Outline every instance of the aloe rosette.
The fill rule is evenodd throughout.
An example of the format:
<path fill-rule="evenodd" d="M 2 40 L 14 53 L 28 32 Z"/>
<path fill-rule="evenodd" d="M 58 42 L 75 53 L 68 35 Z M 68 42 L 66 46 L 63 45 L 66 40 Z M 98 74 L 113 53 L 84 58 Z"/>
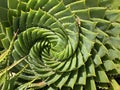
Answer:
<path fill-rule="evenodd" d="M 114 90 L 114 84 L 112 84 L 112 81 L 116 82 L 115 77 L 120 75 L 120 33 L 120 10 L 117 9 L 115 10 L 111 8 L 112 0 L 4 0 L 6 1 L 1 0 L 0 2 L 2 3 L 0 9 L 1 27 L 0 31 L 1 43 L 2 43 L 1 48 L 8 49 L 11 41 L 14 35 L 14 33 L 18 31 L 16 39 L 15 39 L 13 48 L 11 51 L 11 57 L 9 57 L 11 62 L 17 61 L 23 57 L 28 56 L 25 60 L 16 66 L 13 72 L 17 72 L 23 68 L 27 64 L 29 65 L 19 77 L 21 79 L 17 81 L 19 85 L 23 84 L 27 81 L 36 80 L 29 86 L 34 88 L 36 87 L 40 89 L 47 90 L 59 90 L 57 89 L 66 90 L 88 90 L 109 89 L 110 86 Z"/>

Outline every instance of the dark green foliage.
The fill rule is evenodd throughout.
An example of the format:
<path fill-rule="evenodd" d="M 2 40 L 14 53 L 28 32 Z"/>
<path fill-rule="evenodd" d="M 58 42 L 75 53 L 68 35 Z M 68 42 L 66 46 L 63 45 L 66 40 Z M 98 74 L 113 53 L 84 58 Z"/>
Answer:
<path fill-rule="evenodd" d="M 42 90 L 59 90 L 57 89 L 66 90 L 97 90 L 101 89 L 114 90 L 119 90 L 119 86 L 114 77 L 120 76 L 120 17 L 120 13 L 119 6 L 116 0 L 7 0 L 5 1 L 1 0 L 0 3 L 4 3 L 0 5 L 0 23 L 1 21 L 0 30 L 0 50 L 8 50 L 12 46 L 9 53 L 3 55 L 8 57 L 6 58 L 0 59 L 1 62 L 5 60 L 9 61 L 9 65 L 20 60 L 21 58 L 26 57 L 22 62 L 16 65 L 11 70 L 10 68 L 9 72 L 16 73 L 11 79 L 6 79 L 9 80 L 7 86 L 12 84 L 10 82 L 14 82 L 12 87 L 6 87 L 12 90 L 29 90 L 33 90 L 37 89 Z M 13 42 L 13 38 L 18 30 L 17 36 Z M 2 85 L 4 89 L 6 83 Z M 28 66 L 24 68 L 27 64 Z M 13 44 L 11 45 L 11 41 Z"/>

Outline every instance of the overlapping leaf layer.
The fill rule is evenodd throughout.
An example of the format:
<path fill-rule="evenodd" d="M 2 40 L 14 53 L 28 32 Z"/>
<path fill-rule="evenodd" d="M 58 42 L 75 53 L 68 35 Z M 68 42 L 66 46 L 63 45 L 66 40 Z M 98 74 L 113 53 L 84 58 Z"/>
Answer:
<path fill-rule="evenodd" d="M 104 89 L 108 89 L 115 86 L 110 82 L 115 79 L 113 78 L 120 75 L 120 15 L 120 9 L 113 10 L 110 5 L 112 4 L 112 0 L 1 0 L 0 3 L 2 3 L 0 9 L 0 18 L 1 22 L 0 35 L 1 42 L 0 45 L 1 49 L 8 49 L 15 32 L 18 31 L 18 35 L 14 43 L 14 46 L 12 52 L 11 57 L 9 57 L 10 62 L 16 61 L 27 55 L 27 59 L 21 63 L 16 66 L 14 72 L 18 72 L 20 70 L 27 64 L 30 66 L 19 76 L 20 82 L 18 79 L 18 85 L 25 83 L 24 81 L 30 81 L 38 77 L 33 83 L 31 87 L 35 87 L 40 88 L 44 90 L 59 90 L 57 89 L 66 90 L 93 90 Z"/>

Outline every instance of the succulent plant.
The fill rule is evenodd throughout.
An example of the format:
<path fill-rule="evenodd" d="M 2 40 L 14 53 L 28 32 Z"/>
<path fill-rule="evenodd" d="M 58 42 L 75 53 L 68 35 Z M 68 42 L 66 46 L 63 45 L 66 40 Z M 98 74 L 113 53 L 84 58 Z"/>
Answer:
<path fill-rule="evenodd" d="M 115 87 L 118 84 L 114 77 L 120 76 L 120 11 L 117 6 L 115 10 L 111 5 L 115 1 L 109 0 L 0 0 L 0 20 L 1 24 L 0 33 L 0 41 L 1 39 L 0 48 L 2 50 L 6 50 L 10 48 L 10 43 L 13 39 L 15 32 L 17 32 L 17 36 L 14 41 L 13 46 L 10 52 L 8 59 L 10 63 L 17 61 L 26 56 L 26 58 L 12 69 L 11 72 L 17 73 L 28 64 L 28 67 L 21 73 L 16 81 L 16 85 L 15 90 L 22 90 L 22 85 L 25 85 L 26 82 L 31 82 L 25 90 L 28 90 L 28 88 L 44 90 L 90 90 L 107 89 L 116 90 Z"/>

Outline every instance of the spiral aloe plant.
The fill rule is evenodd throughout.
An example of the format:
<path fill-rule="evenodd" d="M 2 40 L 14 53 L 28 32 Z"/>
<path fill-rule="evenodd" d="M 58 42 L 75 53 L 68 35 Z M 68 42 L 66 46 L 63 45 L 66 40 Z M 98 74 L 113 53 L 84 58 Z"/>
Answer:
<path fill-rule="evenodd" d="M 27 89 L 23 90 L 28 90 L 28 88 L 43 90 L 59 90 L 57 89 L 64 90 L 96 90 L 101 89 L 116 90 L 116 85 L 118 85 L 115 79 L 116 76 L 120 76 L 120 15 L 120 11 L 117 5 L 117 8 L 113 9 L 112 4 L 115 0 L 0 0 L 0 23 L 1 21 L 0 28 L 0 50 L 6 50 L 10 48 L 10 43 L 13 39 L 14 34 L 18 31 L 17 36 L 14 41 L 12 49 L 10 49 L 10 53 L 8 58 L 10 64 L 14 62 L 19 60 L 27 55 L 27 58 L 12 69 L 11 72 L 17 73 L 28 64 L 28 67 L 21 73 L 16 81 L 14 89 L 17 90 L 22 90 L 21 87 L 27 85 Z"/>

